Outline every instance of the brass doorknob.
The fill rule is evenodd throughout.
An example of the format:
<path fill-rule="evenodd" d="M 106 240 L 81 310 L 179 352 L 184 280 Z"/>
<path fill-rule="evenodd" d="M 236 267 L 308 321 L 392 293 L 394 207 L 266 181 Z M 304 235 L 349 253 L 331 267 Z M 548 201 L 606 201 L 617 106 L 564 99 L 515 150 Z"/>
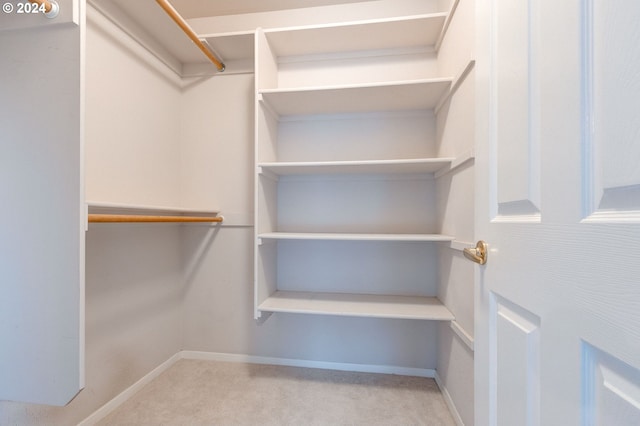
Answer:
<path fill-rule="evenodd" d="M 481 265 L 486 264 L 488 255 L 488 246 L 486 242 L 481 240 L 477 242 L 477 243 L 475 248 L 465 248 L 463 251 L 465 257 Z"/>

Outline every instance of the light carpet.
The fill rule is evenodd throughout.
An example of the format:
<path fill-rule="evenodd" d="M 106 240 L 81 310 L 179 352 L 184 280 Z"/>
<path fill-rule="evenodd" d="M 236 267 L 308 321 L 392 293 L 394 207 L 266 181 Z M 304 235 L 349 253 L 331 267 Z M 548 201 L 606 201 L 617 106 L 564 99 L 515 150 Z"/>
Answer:
<path fill-rule="evenodd" d="M 444 425 L 456 425 L 434 380 L 425 378 L 280 366 L 233 363 L 182 359 L 176 363 L 101 421 L 97 425 L 155 425 L 216 425 L 233 426 L 266 425 Z"/>

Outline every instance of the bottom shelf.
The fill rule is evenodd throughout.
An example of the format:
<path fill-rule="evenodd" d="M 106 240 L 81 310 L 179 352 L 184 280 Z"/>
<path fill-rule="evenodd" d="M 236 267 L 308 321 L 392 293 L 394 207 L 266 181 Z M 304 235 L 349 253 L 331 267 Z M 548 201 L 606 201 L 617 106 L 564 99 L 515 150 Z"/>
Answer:
<path fill-rule="evenodd" d="M 455 319 L 452 314 L 436 297 L 356 294 L 334 293 L 297 292 L 289 291 L 276 291 L 258 307 L 258 311 L 314 314 L 382 318 L 409 319 L 427 320 L 450 321 Z"/>

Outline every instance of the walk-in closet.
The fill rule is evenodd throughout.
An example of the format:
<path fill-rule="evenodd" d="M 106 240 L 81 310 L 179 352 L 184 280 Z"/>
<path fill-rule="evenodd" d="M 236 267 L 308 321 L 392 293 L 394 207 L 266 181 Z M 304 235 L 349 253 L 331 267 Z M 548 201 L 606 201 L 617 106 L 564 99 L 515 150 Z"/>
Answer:
<path fill-rule="evenodd" d="M 23 288 L 14 298 L 2 296 L 0 330 L 13 344 L 0 361 L 0 424 L 93 424 L 107 418 L 143 390 L 194 362 L 197 373 L 184 371 L 185 377 L 225 374 L 205 362 L 248 365 L 256 375 L 295 378 L 302 405 L 341 393 L 336 389 L 308 396 L 305 388 L 335 374 L 356 387 L 341 400 L 357 399 L 372 376 L 400 379 L 383 401 L 393 401 L 409 389 L 435 393 L 447 418 L 420 402 L 404 410 L 410 424 L 473 424 L 474 300 L 474 263 L 463 257 L 463 249 L 474 249 L 474 2 L 470 0 L 286 1 L 213 1 L 171 0 L 170 5 L 205 47 L 199 48 L 155 0 L 58 0 L 59 15 L 51 20 L 35 13 L 23 19 L 5 13 L 1 21 L 2 75 L 12 75 L 1 88 L 13 104 L 3 107 L 3 118 L 13 120 L 8 131 L 26 140 L 3 168 L 2 180 L 19 181 L 25 189 L 5 206 L 21 206 L 7 217 L 15 222 L 9 275 Z M 37 268 L 20 261 L 27 254 L 42 261 Z"/>
<path fill-rule="evenodd" d="M 4 0 L 0 22 L 0 425 L 477 425 L 640 425 L 640 154 L 639 133 L 640 2 L 633 0 Z"/>

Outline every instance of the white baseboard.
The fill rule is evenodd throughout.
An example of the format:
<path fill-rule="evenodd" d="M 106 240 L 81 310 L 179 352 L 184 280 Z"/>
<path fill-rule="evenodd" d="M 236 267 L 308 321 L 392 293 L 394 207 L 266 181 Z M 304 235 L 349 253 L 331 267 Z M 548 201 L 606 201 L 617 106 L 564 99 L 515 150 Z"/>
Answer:
<path fill-rule="evenodd" d="M 101 407 L 81 422 L 77 426 L 92 426 L 104 418 L 176 362 L 181 359 L 193 359 L 241 363 L 264 364 L 311 368 L 345 371 L 362 372 L 413 376 L 438 379 L 435 370 L 394 366 L 357 364 L 347 363 L 328 362 L 257 356 L 237 354 L 191 351 L 180 351 Z M 445 399 L 451 409 L 452 405 L 447 393 Z"/>
<path fill-rule="evenodd" d="M 375 365 L 329 362 L 269 357 L 256 356 L 241 354 L 235 354 L 208 352 L 187 351 L 181 351 L 181 357 L 185 359 L 196 359 L 231 362 L 276 365 L 323 369 L 345 371 L 401 375 L 431 378 L 435 378 L 435 370 L 431 369 L 410 368 L 397 366 Z"/>
<path fill-rule="evenodd" d="M 171 357 L 153 370 L 105 404 L 77 425 L 80 426 L 91 426 L 103 419 L 136 393 L 166 370 L 181 358 L 180 352 Z"/>
<path fill-rule="evenodd" d="M 448 391 L 441 380 L 439 376 L 436 371 L 434 378 L 437 384 L 450 411 L 454 420 L 458 426 L 465 426 L 459 413 Z"/>

